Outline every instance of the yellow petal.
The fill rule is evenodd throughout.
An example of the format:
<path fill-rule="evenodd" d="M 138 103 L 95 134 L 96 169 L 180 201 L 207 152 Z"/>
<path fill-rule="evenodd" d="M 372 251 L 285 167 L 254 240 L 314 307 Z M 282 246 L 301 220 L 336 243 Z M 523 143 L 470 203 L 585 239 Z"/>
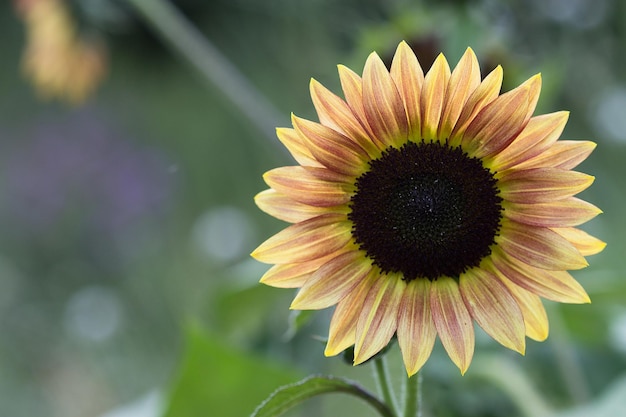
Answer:
<path fill-rule="evenodd" d="M 294 299 L 290 307 L 292 309 L 308 309 L 316 310 L 326 308 L 336 304 L 355 288 L 365 278 L 372 268 L 371 261 L 365 258 L 363 253 L 358 250 L 350 250 L 337 256 L 326 263 L 316 271 L 300 290 Z"/>
<path fill-rule="evenodd" d="M 517 285 L 544 298 L 559 302 L 568 303 L 590 303 L 589 297 L 581 285 L 566 271 L 551 271 L 533 267 L 517 260 L 505 254 L 498 248 L 494 248 L 492 254 L 492 258 L 496 273 L 506 279 L 508 279 Z"/>
<path fill-rule="evenodd" d="M 397 86 L 405 107 L 408 119 L 409 127 L 409 138 L 417 141 L 421 139 L 420 102 L 420 97 L 424 79 L 424 73 L 415 55 L 409 46 L 404 41 L 399 44 L 393 59 L 390 72 L 392 78 Z"/>
<path fill-rule="evenodd" d="M 367 120 L 363 103 L 363 83 L 360 76 L 350 69 L 342 65 L 338 65 L 338 71 L 342 88 L 346 102 L 347 102 L 353 112 L 364 126 L 372 138 L 380 145 L 380 149 L 384 149 L 385 147 L 383 143 L 379 141 L 373 134 Z"/>
<path fill-rule="evenodd" d="M 407 287 L 402 297 L 399 310 L 397 336 L 408 376 L 414 375 L 422 367 L 429 357 L 432 351 L 437 333 L 433 321 L 430 306 L 430 292 L 431 282 L 426 279 L 415 279 L 407 284 Z"/>
<path fill-rule="evenodd" d="M 403 101 L 394 82 L 381 59 L 376 53 L 372 53 L 367 59 L 363 74 L 363 102 L 366 118 L 375 136 L 388 146 L 394 146 L 398 147 L 405 143 L 408 135 L 408 123 Z"/>
<path fill-rule="evenodd" d="M 365 361 L 377 353 L 387 345 L 397 329 L 398 311 L 403 292 L 406 287 L 405 282 L 396 275 L 380 275 L 372 286 L 364 301 L 357 323 L 355 343 L 355 353 L 354 364 L 356 365 Z"/>
<path fill-rule="evenodd" d="M 495 171 L 500 171 L 520 164 L 542 153 L 556 142 L 563 130 L 567 122 L 569 116 L 569 112 L 562 111 L 549 114 L 541 115 L 531 118 L 522 131 L 509 146 L 493 156 L 493 161 L 491 165 Z"/>
<path fill-rule="evenodd" d="M 606 247 L 606 243 L 594 237 L 582 230 L 572 227 L 566 228 L 553 228 L 554 231 L 566 239 L 584 256 L 594 255 L 602 251 Z"/>
<path fill-rule="evenodd" d="M 328 340 L 324 354 L 327 356 L 333 356 L 338 354 L 347 348 L 355 344 L 356 326 L 358 318 L 362 311 L 365 299 L 373 284 L 374 280 L 378 278 L 378 272 L 370 272 L 367 277 L 360 282 L 347 296 L 338 303 L 330 323 Z"/>
<path fill-rule="evenodd" d="M 310 85 L 311 96 L 318 115 L 322 124 L 331 128 L 353 140 L 365 150 L 371 158 L 376 158 L 380 155 L 380 151 L 357 116 L 353 112 L 349 105 L 343 100 L 334 94 L 317 81 L 312 79 Z"/>
<path fill-rule="evenodd" d="M 527 264 L 538 268 L 555 271 L 560 270 L 580 269 L 588 266 L 586 260 L 572 244 L 564 238 L 548 228 L 525 225 L 512 221 L 503 221 L 499 235 L 495 239 L 499 247 L 509 255 Z"/>
<path fill-rule="evenodd" d="M 468 48 L 452 73 L 449 82 L 446 92 L 445 99 L 438 135 L 439 139 L 447 139 L 455 126 L 462 111 L 469 97 L 480 84 L 481 80 L 480 70 L 477 58 L 471 48 Z"/>
<path fill-rule="evenodd" d="M 540 77 L 536 76 L 515 89 L 503 94 L 484 107 L 475 117 L 466 130 L 462 139 L 462 146 L 473 156 L 479 158 L 485 158 L 498 153 L 510 144 L 526 125 L 534 108 L 536 93 L 540 85 Z"/>
<path fill-rule="evenodd" d="M 444 55 L 440 54 L 436 59 L 425 77 L 420 97 L 421 119 L 422 124 L 421 129 L 423 140 L 433 140 L 446 139 L 437 137 L 437 131 L 440 122 L 445 101 L 446 91 L 451 74 L 449 65 Z"/>
<path fill-rule="evenodd" d="M 449 143 L 451 147 L 460 146 L 462 138 L 467 128 L 481 110 L 498 96 L 501 88 L 503 73 L 501 66 L 497 66 L 482 82 L 469 97 L 450 135 Z"/>
<path fill-rule="evenodd" d="M 306 143 L 315 159 L 331 170 L 343 174 L 356 177 L 363 173 L 367 167 L 367 161 L 370 159 L 366 151 L 353 141 L 345 136 L 329 127 L 292 115 L 292 122 L 295 129 L 306 141 Z"/>
<path fill-rule="evenodd" d="M 540 297 L 533 293 L 522 288 L 505 278 L 500 279 L 507 287 L 514 297 L 515 297 L 524 317 L 524 323 L 527 336 L 536 341 L 543 341 L 548 337 L 549 329 L 549 324 L 547 314 Z"/>
<path fill-rule="evenodd" d="M 473 318 L 483 329 L 489 335 L 504 346 L 524 355 L 525 349 L 525 328 L 522 312 L 516 300 L 504 284 L 495 276 L 482 268 L 474 268 L 461 275 L 459 285 L 462 296 L 469 311 Z"/>
<path fill-rule="evenodd" d="M 562 140 L 556 142 L 549 148 L 540 154 L 518 165 L 517 168 L 522 169 L 549 167 L 557 168 L 565 170 L 573 169 L 588 157 L 595 148 L 596 144 L 590 141 L 574 141 Z"/>
<path fill-rule="evenodd" d="M 292 199 L 291 198 L 272 189 L 267 189 L 257 194 L 254 199 L 255 203 L 260 209 L 276 218 L 292 223 L 297 223 L 327 213 L 340 213 L 347 214 L 349 210 L 348 206 L 343 205 L 335 207 L 317 207 L 301 203 Z"/>
<path fill-rule="evenodd" d="M 324 168 L 308 168 L 297 166 L 291 167 L 282 167 L 273 169 L 265 173 L 263 177 L 266 183 L 275 190 L 301 203 L 321 207 L 329 207 L 338 206 L 349 202 L 354 189 L 354 185 L 350 183 L 351 178 Z"/>
<path fill-rule="evenodd" d="M 343 214 L 326 214 L 290 226 L 271 237 L 259 246 L 251 255 L 260 262 L 277 264 L 288 263 L 298 263 L 320 258 L 330 254 L 344 247 L 351 238 L 351 224 Z"/>
<path fill-rule="evenodd" d="M 571 197 L 552 202 L 528 204 L 503 201 L 504 213 L 506 217 L 519 223 L 542 227 L 566 227 L 579 225 L 593 218 L 602 212 L 601 210 L 592 204 L 575 197 Z"/>
<path fill-rule="evenodd" d="M 500 188 L 500 196 L 505 200 L 513 202 L 531 204 L 545 202 L 549 202 L 570 197 L 588 188 L 594 182 L 594 177 L 589 175 L 574 171 L 570 171 L 554 168 L 532 168 L 521 170 L 513 169 L 497 174 L 498 180 L 498 188 Z"/>
<path fill-rule="evenodd" d="M 340 250 L 339 252 L 330 254 L 314 260 L 298 263 L 277 264 L 272 267 L 264 274 L 260 280 L 263 284 L 279 288 L 297 288 L 302 287 L 311 275 L 327 262 L 342 253 Z"/>
<path fill-rule="evenodd" d="M 441 277 L 432 283 L 430 302 L 434 323 L 442 343 L 450 358 L 460 370 L 463 375 L 470 365 L 474 351 L 475 339 L 472 319 L 464 303 L 457 283 L 454 279 L 447 277 Z"/>
<path fill-rule="evenodd" d="M 303 140 L 293 128 L 277 128 L 276 130 L 277 136 L 280 141 L 284 145 L 299 164 L 305 166 L 322 167 L 323 165 L 317 161 L 308 148 Z"/>

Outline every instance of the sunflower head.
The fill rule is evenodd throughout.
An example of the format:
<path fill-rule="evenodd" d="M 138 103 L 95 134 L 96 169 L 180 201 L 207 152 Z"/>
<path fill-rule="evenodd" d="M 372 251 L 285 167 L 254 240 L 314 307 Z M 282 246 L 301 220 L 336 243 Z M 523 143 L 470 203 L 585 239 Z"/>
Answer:
<path fill-rule="evenodd" d="M 465 373 L 474 352 L 474 321 L 500 344 L 524 354 L 526 336 L 541 341 L 548 336 L 548 320 L 540 297 L 560 302 L 587 303 L 590 298 L 568 271 L 587 267 L 586 256 L 600 252 L 606 244 L 575 227 L 600 214 L 600 209 L 574 196 L 592 184 L 594 177 L 572 170 L 589 155 L 596 145 L 592 142 L 558 140 L 568 118 L 567 111 L 533 116 L 542 83 L 538 74 L 511 91 L 501 94 L 502 68 L 498 67 L 481 80 L 479 64 L 469 47 L 453 71 L 441 54 L 425 75 L 413 51 L 403 42 L 398 47 L 389 71 L 375 52 L 368 57 L 362 76 L 341 65 L 338 70 L 344 97 L 340 98 L 312 79 L 310 88 L 319 123 L 292 116 L 293 128 L 278 128 L 277 134 L 299 165 L 273 169 L 263 176 L 270 188 L 258 194 L 255 201 L 263 211 L 292 224 L 260 245 L 251 255 L 260 261 L 274 264 L 260 280 L 270 286 L 300 289 L 290 308 L 321 309 L 334 306 L 325 355 L 335 355 L 354 345 L 354 364 L 360 364 L 382 350 L 396 334 L 408 375 L 416 373 L 430 356 L 437 334 L 453 362 Z"/>

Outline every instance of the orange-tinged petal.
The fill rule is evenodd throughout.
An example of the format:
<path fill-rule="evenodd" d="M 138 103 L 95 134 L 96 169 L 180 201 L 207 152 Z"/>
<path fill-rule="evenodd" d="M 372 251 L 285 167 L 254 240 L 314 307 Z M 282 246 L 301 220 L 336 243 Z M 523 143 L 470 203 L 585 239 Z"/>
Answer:
<path fill-rule="evenodd" d="M 548 337 L 549 329 L 549 324 L 547 314 L 544 306 L 539 296 L 518 286 L 508 279 L 500 277 L 502 281 L 507 287 L 513 296 L 515 297 L 523 315 L 526 335 L 532 339 L 538 341 L 543 341 Z"/>
<path fill-rule="evenodd" d="M 406 283 L 398 275 L 380 275 L 371 288 L 364 301 L 357 323 L 355 342 L 355 353 L 354 364 L 356 365 L 365 361 L 370 358 L 386 346 L 396 331 L 398 318 L 398 310 L 403 293 L 406 288 Z"/>
<path fill-rule="evenodd" d="M 328 341 L 324 352 L 325 356 L 333 356 L 338 354 L 347 348 L 355 344 L 356 327 L 359 315 L 361 314 L 366 297 L 376 279 L 379 278 L 378 273 L 372 269 L 366 278 L 361 281 L 345 298 L 338 303 L 330 323 Z"/>
<path fill-rule="evenodd" d="M 252 252 L 252 256 L 261 262 L 278 264 L 303 262 L 323 257 L 337 251 L 346 245 L 351 238 L 351 224 L 343 214 L 326 214 L 290 226 L 268 239 Z"/>
<path fill-rule="evenodd" d="M 498 186 L 500 189 L 500 196 L 505 200 L 513 202 L 530 204 L 554 201 L 570 197 L 588 188 L 594 182 L 594 177 L 580 172 L 564 170 L 555 168 L 533 168 L 521 170 L 511 169 L 496 175 L 498 177 Z"/>
<path fill-rule="evenodd" d="M 443 54 L 440 54 L 434 62 L 431 68 L 426 74 L 420 97 L 421 117 L 422 126 L 421 127 L 422 139 L 427 140 L 433 140 L 446 139 L 437 137 L 437 131 L 441 118 L 446 96 L 446 91 L 451 74 L 449 65 Z"/>
<path fill-rule="evenodd" d="M 278 138 L 281 142 L 289 151 L 296 161 L 301 165 L 305 166 L 322 167 L 323 165 L 317 161 L 305 144 L 303 138 L 301 138 L 295 130 L 291 128 L 277 128 L 276 131 Z"/>
<path fill-rule="evenodd" d="M 495 171 L 499 171 L 510 168 L 541 154 L 547 149 L 555 143 L 561 134 L 567 122 L 570 112 L 562 111 L 554 113 L 536 116 L 530 119 L 528 123 L 521 132 L 509 146 L 493 156 L 493 160 L 490 164 Z"/>
<path fill-rule="evenodd" d="M 415 279 L 408 283 L 401 300 L 399 309 L 397 335 L 399 344 L 407 372 L 409 377 L 418 372 L 430 356 L 432 351 L 437 333 L 433 321 L 430 306 L 430 293 L 431 281 L 426 279 Z"/>
<path fill-rule="evenodd" d="M 523 169 L 549 167 L 557 168 L 565 170 L 573 169 L 586 159 L 595 148 L 596 144 L 590 141 L 578 141 L 560 140 L 555 143 L 549 148 L 537 156 L 522 163 L 515 168 Z"/>
<path fill-rule="evenodd" d="M 460 275 L 459 288 L 464 301 L 470 313 L 474 319 L 483 329 L 488 334 L 502 345 L 524 355 L 525 349 L 525 328 L 522 312 L 516 300 L 507 288 L 496 276 L 481 268 L 474 268 Z"/>
<path fill-rule="evenodd" d="M 529 265 L 544 269 L 556 271 L 561 270 L 580 269 L 588 266 L 586 260 L 572 244 L 560 235 L 548 228 L 525 225 L 510 220 L 503 221 L 499 235 L 494 239 L 501 249 L 511 256 Z"/>
<path fill-rule="evenodd" d="M 331 128 L 353 140 L 365 150 L 371 158 L 375 158 L 380 155 L 380 151 L 372 139 L 363 125 L 346 102 L 327 89 L 316 80 L 312 79 L 310 85 L 311 96 L 318 115 L 322 124 Z"/>
<path fill-rule="evenodd" d="M 552 202 L 528 204 L 503 201 L 504 215 L 508 218 L 517 222 L 542 227 L 566 227 L 579 225 L 593 218 L 602 212 L 601 210 L 592 204 L 575 197 L 571 197 Z"/>
<path fill-rule="evenodd" d="M 491 73 L 487 75 L 480 85 L 474 91 L 470 96 L 467 101 L 450 135 L 449 144 L 452 148 L 460 145 L 463 136 L 467 128 L 481 110 L 498 96 L 502 85 L 503 72 L 501 66 L 497 66 Z"/>
<path fill-rule="evenodd" d="M 581 285 L 566 271 L 551 271 L 533 267 L 517 260 L 507 255 L 497 248 L 494 248 L 492 256 L 493 263 L 495 267 L 494 271 L 504 279 L 508 279 L 517 285 L 544 298 L 559 302 L 570 303 L 589 303 L 590 299 Z"/>
<path fill-rule="evenodd" d="M 342 205 L 334 207 L 319 207 L 301 203 L 291 198 L 272 189 L 267 189 L 257 194 L 254 199 L 257 206 L 263 211 L 278 219 L 286 221 L 290 223 L 297 223 L 327 213 L 341 213 L 346 214 L 350 211 L 346 205 Z"/>
<path fill-rule="evenodd" d="M 290 308 L 299 310 L 310 309 L 314 310 L 326 308 L 336 304 L 355 288 L 365 278 L 372 268 L 371 261 L 367 260 L 362 252 L 358 250 L 350 250 L 337 256 L 320 267 L 310 278 L 300 290 L 294 299 Z"/>
<path fill-rule="evenodd" d="M 462 147 L 469 152 L 472 157 L 485 158 L 496 154 L 509 145 L 522 130 L 528 121 L 536 103 L 537 91 L 540 87 L 540 76 L 535 76 L 515 89 L 503 94 L 487 105 L 477 114 L 464 133 L 462 141 Z"/>
<path fill-rule="evenodd" d="M 375 136 L 388 146 L 394 146 L 398 147 L 405 143 L 408 135 L 408 123 L 403 101 L 397 88 L 383 62 L 376 53 L 372 53 L 367 59 L 363 74 L 363 102 L 366 118 Z"/>
<path fill-rule="evenodd" d="M 554 231 L 566 239 L 584 256 L 594 255 L 602 251 L 606 247 L 606 243 L 594 237 L 582 230 L 572 227 L 566 228 L 553 228 Z"/>
<path fill-rule="evenodd" d="M 329 127 L 292 115 L 292 123 L 297 132 L 305 139 L 306 143 L 315 159 L 331 170 L 343 174 L 356 177 L 365 171 L 367 167 L 367 161 L 370 159 L 366 151 L 350 139 Z"/>
<path fill-rule="evenodd" d="M 335 257 L 345 249 L 343 249 L 336 253 L 332 253 L 323 257 L 309 261 L 300 263 L 277 264 L 272 267 L 264 274 L 260 280 L 263 284 L 279 288 L 298 288 L 303 286 L 310 276 L 324 264 Z"/>
<path fill-rule="evenodd" d="M 464 303 L 457 283 L 454 279 L 447 277 L 440 277 L 432 283 L 430 298 L 431 307 L 434 323 L 442 343 L 450 358 L 464 375 L 470 364 L 474 351 L 475 339 L 472 319 Z"/>
<path fill-rule="evenodd" d="M 347 181 L 351 178 L 324 168 L 308 168 L 297 166 L 287 166 L 273 169 L 265 173 L 263 177 L 266 183 L 271 187 L 280 193 L 288 196 L 294 200 L 301 203 L 321 207 L 330 207 L 342 205 L 349 201 L 354 190 L 354 185 Z"/>
<path fill-rule="evenodd" d="M 540 96 L 542 81 L 541 74 L 539 73 L 530 78 L 520 86 L 528 85 L 530 90 L 528 100 L 528 106 L 526 118 L 526 123 L 530 119 L 535 110 Z"/>
<path fill-rule="evenodd" d="M 420 99 L 421 91 L 424 81 L 424 73 L 415 55 L 407 43 L 403 41 L 399 44 L 393 59 L 390 72 L 391 76 L 397 87 L 402 98 L 408 119 L 409 127 L 409 138 L 418 141 L 421 137 L 421 130 Z"/>
<path fill-rule="evenodd" d="M 363 101 L 363 83 L 360 76 L 350 69 L 342 65 L 338 65 L 338 71 L 343 92 L 346 101 L 354 113 L 365 126 L 369 130 L 369 126 L 367 123 Z M 376 140 L 378 138 L 372 137 Z"/>
<path fill-rule="evenodd" d="M 445 99 L 438 135 L 439 139 L 448 139 L 469 97 L 481 82 L 480 70 L 477 58 L 471 48 L 467 49 L 452 73 L 449 82 L 446 92 Z"/>

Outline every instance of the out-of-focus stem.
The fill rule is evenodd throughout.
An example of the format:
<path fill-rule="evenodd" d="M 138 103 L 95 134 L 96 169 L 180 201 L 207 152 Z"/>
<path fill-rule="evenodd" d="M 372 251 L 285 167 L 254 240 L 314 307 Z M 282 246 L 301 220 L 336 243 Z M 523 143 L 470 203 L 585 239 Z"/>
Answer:
<path fill-rule="evenodd" d="M 414 375 L 406 380 L 406 382 L 404 412 L 404 417 L 422 417 L 422 374 L 419 373 Z"/>
<path fill-rule="evenodd" d="M 177 52 L 198 70 L 212 85 L 216 87 L 274 144 L 278 147 L 279 143 L 275 135 L 276 126 L 285 125 L 286 121 L 275 108 L 225 56 L 190 22 L 167 0 L 127 0 L 154 30 Z"/>
<path fill-rule="evenodd" d="M 380 394 L 382 396 L 383 400 L 392 411 L 394 415 L 398 416 L 397 410 L 398 410 L 396 402 L 391 389 L 388 370 L 384 356 L 374 358 L 374 373 L 377 383 Z"/>

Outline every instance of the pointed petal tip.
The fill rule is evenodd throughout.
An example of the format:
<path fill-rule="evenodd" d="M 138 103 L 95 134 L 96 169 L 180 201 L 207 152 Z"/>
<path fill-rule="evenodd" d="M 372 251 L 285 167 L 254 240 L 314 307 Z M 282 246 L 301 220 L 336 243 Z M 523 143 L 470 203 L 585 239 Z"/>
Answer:
<path fill-rule="evenodd" d="M 302 302 L 302 299 L 304 299 L 304 293 L 301 292 L 303 291 L 299 291 L 289 307 L 290 310 L 314 310 L 312 307 L 311 309 L 309 303 L 305 302 L 307 301 Z"/>
<path fill-rule="evenodd" d="M 366 60 L 365 67 L 366 68 L 372 65 L 376 62 L 377 64 L 382 62 L 384 66 L 384 64 L 382 60 L 376 51 L 372 51 L 368 56 Z"/>
<path fill-rule="evenodd" d="M 464 376 L 468 369 L 470 365 L 470 363 L 468 363 L 461 366 L 458 363 L 457 365 L 459 368 L 461 375 L 462 376 Z"/>
<path fill-rule="evenodd" d="M 316 80 L 315 78 L 311 77 L 309 83 L 309 88 L 312 93 L 321 83 Z"/>
<path fill-rule="evenodd" d="M 444 69 L 446 67 L 450 68 L 449 67 L 448 61 L 443 53 L 439 53 L 439 54 L 433 63 L 431 68 L 440 68 L 440 70 Z"/>
<path fill-rule="evenodd" d="M 371 358 L 371 356 L 362 355 L 362 353 L 361 352 L 357 352 L 356 348 L 354 357 L 353 366 L 356 366 L 361 364 Z"/>
<path fill-rule="evenodd" d="M 250 255 L 251 257 L 260 262 L 264 262 L 259 259 L 259 248 L 257 248 L 251 252 Z"/>
<path fill-rule="evenodd" d="M 343 64 L 337 64 L 337 69 L 339 73 L 343 72 L 348 71 L 352 72 L 352 70 L 345 65 Z"/>
<path fill-rule="evenodd" d="M 465 51 L 463 55 L 463 57 L 467 56 L 473 61 L 477 61 L 478 60 L 474 51 L 470 46 L 468 46 Z"/>
<path fill-rule="evenodd" d="M 413 50 L 409 44 L 405 41 L 404 40 L 399 43 L 397 47 L 394 55 L 405 54 L 415 56 L 415 54 Z"/>
<path fill-rule="evenodd" d="M 332 357 L 337 355 L 337 353 L 329 351 L 328 349 L 325 349 L 323 353 L 325 357 Z"/>

